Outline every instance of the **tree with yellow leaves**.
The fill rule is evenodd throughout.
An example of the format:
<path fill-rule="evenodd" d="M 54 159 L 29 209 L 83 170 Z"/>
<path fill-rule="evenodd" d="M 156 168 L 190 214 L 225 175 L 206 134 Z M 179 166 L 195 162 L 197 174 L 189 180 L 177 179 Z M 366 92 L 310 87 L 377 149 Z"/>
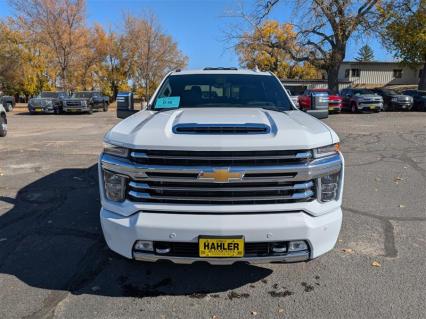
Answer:
<path fill-rule="evenodd" d="M 240 64 L 245 67 L 252 69 L 258 68 L 263 71 L 272 71 L 280 78 L 290 78 L 309 79 L 318 78 L 320 75 L 320 71 L 307 62 L 299 63 L 292 60 L 288 52 L 281 47 L 269 45 L 272 43 L 281 43 L 289 46 L 296 47 L 296 34 L 293 30 L 293 26 L 285 23 L 281 24 L 277 21 L 269 20 L 259 26 L 251 33 L 245 32 L 240 39 L 236 47 L 236 51 L 239 57 Z"/>
<path fill-rule="evenodd" d="M 394 52 L 396 57 L 402 60 L 402 62 L 411 65 L 423 64 L 423 68 L 422 75 L 419 80 L 419 90 L 426 90 L 426 0 L 399 0 L 396 4 L 392 1 L 383 3 L 383 14 L 387 19 L 382 34 L 384 42 L 388 49 Z"/>
<path fill-rule="evenodd" d="M 85 45 L 84 41 L 85 27 L 85 0 L 10 0 L 11 4 L 17 13 L 16 21 L 23 31 L 30 33 L 32 38 L 41 47 L 52 52 L 55 64 L 58 69 L 60 83 L 63 89 L 68 90 L 71 70 L 79 61 L 75 59 Z"/>

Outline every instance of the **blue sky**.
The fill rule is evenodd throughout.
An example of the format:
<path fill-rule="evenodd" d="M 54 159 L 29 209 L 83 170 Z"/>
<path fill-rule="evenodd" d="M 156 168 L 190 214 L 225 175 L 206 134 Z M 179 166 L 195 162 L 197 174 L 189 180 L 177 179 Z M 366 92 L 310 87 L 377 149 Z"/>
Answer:
<path fill-rule="evenodd" d="M 148 10 L 156 14 L 165 33 L 171 35 L 178 43 L 179 47 L 189 58 L 189 68 L 201 68 L 207 66 L 238 66 L 238 58 L 234 52 L 224 40 L 224 31 L 228 26 L 237 23 L 235 19 L 225 18 L 226 12 L 237 8 L 237 0 L 158 0 L 154 1 L 144 0 L 129 0 L 125 1 L 115 0 L 87 0 L 88 21 L 92 24 L 96 22 L 114 30 L 120 30 L 125 12 L 135 15 L 141 15 Z M 373 38 L 351 40 L 348 47 L 346 60 L 351 60 L 356 56 L 359 47 L 367 43 L 375 50 L 375 59 L 387 61 L 392 60 L 392 55 L 382 48 L 379 42 Z M 293 9 L 281 4 L 272 13 L 270 17 L 282 21 L 289 21 Z M 6 0 L 0 0 L 0 17 L 5 17 L 13 13 Z M 247 7 L 254 1 L 245 1 Z"/>

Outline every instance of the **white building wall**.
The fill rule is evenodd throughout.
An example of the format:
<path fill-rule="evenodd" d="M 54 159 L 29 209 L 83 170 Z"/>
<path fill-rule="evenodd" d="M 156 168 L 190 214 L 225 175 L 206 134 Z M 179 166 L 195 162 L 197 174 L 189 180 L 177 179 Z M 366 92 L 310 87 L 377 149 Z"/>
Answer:
<path fill-rule="evenodd" d="M 339 71 L 339 81 L 351 81 L 355 86 L 368 85 L 375 85 L 379 86 L 390 85 L 402 85 L 417 84 L 419 79 L 419 71 L 422 67 L 412 68 L 395 63 L 343 63 Z M 394 78 L 394 70 L 402 70 L 402 78 Z M 352 76 L 352 69 L 360 69 L 360 76 L 356 77 Z M 345 73 L 348 68 L 349 70 L 349 77 L 345 77 Z"/>

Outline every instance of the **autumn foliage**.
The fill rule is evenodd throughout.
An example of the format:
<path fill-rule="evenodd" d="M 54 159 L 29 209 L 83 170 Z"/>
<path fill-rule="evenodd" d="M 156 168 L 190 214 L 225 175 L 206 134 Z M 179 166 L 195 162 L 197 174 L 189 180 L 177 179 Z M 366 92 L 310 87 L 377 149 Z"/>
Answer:
<path fill-rule="evenodd" d="M 292 59 L 287 50 L 283 50 L 283 47 L 291 47 L 295 50 L 297 49 L 296 34 L 293 29 L 293 26 L 285 23 L 281 24 L 277 21 L 269 20 L 260 25 L 252 32 L 243 34 L 239 40 L 236 49 L 241 65 L 248 68 L 253 69 L 257 68 L 262 71 L 272 71 L 280 78 L 284 78 L 315 79 L 320 77 L 320 71 L 307 62 L 303 63 L 298 63 Z M 271 45 L 279 42 L 281 46 Z"/>
<path fill-rule="evenodd" d="M 43 90 L 61 89 L 66 91 L 100 89 L 104 94 L 115 97 L 119 90 L 137 89 L 147 95 L 151 94 L 162 77 L 171 69 L 184 67 L 188 59 L 181 53 L 173 39 L 163 33 L 154 15 L 151 14 L 141 18 L 130 16 L 123 17 L 123 33 L 107 30 L 98 23 L 89 28 L 86 21 L 85 0 L 11 0 L 10 3 L 17 14 L 0 22 L 0 90 L 12 94 L 34 95 Z"/>

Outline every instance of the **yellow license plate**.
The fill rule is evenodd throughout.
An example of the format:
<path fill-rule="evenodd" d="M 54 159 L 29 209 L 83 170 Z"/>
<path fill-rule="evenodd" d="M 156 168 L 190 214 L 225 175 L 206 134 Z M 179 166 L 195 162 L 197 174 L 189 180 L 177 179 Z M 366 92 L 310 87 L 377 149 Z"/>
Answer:
<path fill-rule="evenodd" d="M 35 111 L 37 112 L 41 112 L 43 110 L 40 108 L 36 108 Z"/>
<path fill-rule="evenodd" d="M 244 238 L 240 236 L 234 238 L 212 237 L 199 237 L 199 257 L 244 257 Z"/>
<path fill-rule="evenodd" d="M 377 107 L 375 106 L 370 106 L 370 109 L 375 109 Z"/>

